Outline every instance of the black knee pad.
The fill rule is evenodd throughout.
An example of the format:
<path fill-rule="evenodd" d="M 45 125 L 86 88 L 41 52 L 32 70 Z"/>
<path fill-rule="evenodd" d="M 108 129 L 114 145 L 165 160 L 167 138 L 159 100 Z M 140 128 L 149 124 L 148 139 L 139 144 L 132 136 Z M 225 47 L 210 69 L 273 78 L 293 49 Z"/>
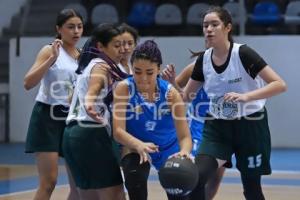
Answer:
<path fill-rule="evenodd" d="M 218 168 L 218 164 L 217 160 L 213 157 L 208 155 L 202 154 L 200 154 L 196 156 L 195 161 L 199 171 L 199 178 L 198 183 L 196 187 L 192 192 L 190 195 L 190 200 L 205 200 L 205 184 L 206 184 L 208 180 L 217 169 Z"/>
<path fill-rule="evenodd" d="M 121 166 L 122 166 L 125 178 L 125 184 L 129 186 L 130 187 L 135 187 L 136 185 L 145 184 L 147 181 L 149 175 L 150 169 L 150 163 L 148 162 L 144 162 L 146 163 L 139 164 L 140 160 L 140 158 L 139 154 L 135 153 L 130 153 L 123 158 L 121 162 Z"/>
<path fill-rule="evenodd" d="M 205 185 L 208 179 L 213 174 L 214 174 L 218 167 L 218 163 L 216 159 L 213 157 L 208 155 L 202 154 L 196 155 L 195 162 L 198 167 L 199 173 L 199 182 L 201 182 Z"/>
<path fill-rule="evenodd" d="M 247 200 L 265 200 L 262 190 L 261 185 L 261 176 L 249 176 L 241 175 L 241 177 L 243 185 L 244 192 L 243 192 L 246 199 Z"/>

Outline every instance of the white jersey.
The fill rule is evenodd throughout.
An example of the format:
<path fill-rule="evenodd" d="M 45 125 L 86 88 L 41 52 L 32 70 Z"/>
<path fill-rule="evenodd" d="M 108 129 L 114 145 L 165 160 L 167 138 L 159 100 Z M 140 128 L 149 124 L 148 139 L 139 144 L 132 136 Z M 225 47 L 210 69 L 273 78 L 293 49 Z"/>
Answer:
<path fill-rule="evenodd" d="M 129 73 L 127 72 L 124 66 L 120 63 L 119 62 L 118 66 L 121 70 L 123 72 L 127 74 L 132 75 L 133 73 L 132 72 L 131 65 L 129 65 Z"/>
<path fill-rule="evenodd" d="M 221 119 L 233 119 L 249 115 L 258 111 L 262 109 L 265 105 L 266 99 L 256 100 L 245 103 L 241 102 L 224 102 L 224 96 L 226 93 L 233 92 L 240 93 L 242 94 L 263 87 L 264 83 L 262 79 L 258 76 L 254 79 L 247 73 L 240 59 L 239 54 L 239 49 L 241 45 L 234 43 L 233 46 L 229 63 L 225 71 L 219 74 L 214 69 L 211 58 L 212 52 L 212 48 L 206 50 L 203 59 L 203 72 L 205 81 L 204 84 L 204 89 L 210 99 L 209 112 L 212 115 L 216 118 Z"/>
<path fill-rule="evenodd" d="M 69 113 L 67 119 L 67 124 L 71 121 L 75 120 L 79 122 L 82 121 L 86 121 L 95 122 L 95 120 L 90 117 L 87 113 L 84 104 L 85 106 L 85 97 L 88 90 L 88 88 L 90 77 L 91 71 L 96 64 L 99 63 L 106 63 L 105 61 L 99 58 L 93 58 L 88 65 L 84 70 L 82 74 L 78 75 L 77 81 L 72 100 Z M 101 91 L 97 98 L 95 105 L 95 110 L 96 108 L 97 113 L 99 113 L 104 120 L 102 125 L 110 128 L 109 122 L 110 116 L 109 112 L 106 105 L 104 104 L 103 99 L 108 93 L 108 87 L 107 82 L 104 87 Z"/>
<path fill-rule="evenodd" d="M 56 60 L 54 64 L 50 67 L 42 79 L 40 87 L 38 93 L 36 97 L 36 101 L 42 102 L 46 104 L 53 105 L 60 105 L 69 106 L 69 98 L 71 94 L 72 96 L 74 86 L 76 79 L 76 75 L 75 71 L 78 66 L 77 60 L 73 58 L 61 47 L 59 49 L 59 55 Z"/>

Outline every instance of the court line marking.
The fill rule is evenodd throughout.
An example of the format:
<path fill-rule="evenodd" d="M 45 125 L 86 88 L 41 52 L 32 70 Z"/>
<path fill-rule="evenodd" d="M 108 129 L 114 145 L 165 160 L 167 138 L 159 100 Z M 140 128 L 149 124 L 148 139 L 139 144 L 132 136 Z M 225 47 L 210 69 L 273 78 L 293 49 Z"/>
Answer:
<path fill-rule="evenodd" d="M 264 179 L 263 186 L 274 187 L 278 186 L 287 187 L 299 187 L 300 185 L 300 179 L 296 178 L 297 179 L 283 178 L 274 178 L 271 181 L 272 177 L 268 176 L 264 176 Z M 230 173 L 225 176 L 223 180 L 224 182 L 221 184 L 240 184 L 239 175 L 239 171 L 236 169 L 227 169 L 225 172 Z M 273 175 L 300 175 L 300 171 L 282 170 L 273 170 Z M 0 194 L 0 197 L 15 195 L 27 193 L 35 191 L 37 189 L 23 189 L 23 191 L 22 188 L 15 192 L 9 193 L 4 193 Z M 56 188 L 64 187 L 68 187 L 68 184 L 66 184 L 66 174 L 64 171 L 63 173 L 59 173 L 59 177 L 61 178 L 61 182 L 56 184 Z M 149 178 L 149 182 L 158 182 L 157 171 L 153 168 L 152 167 L 151 172 Z M 37 176 L 30 176 L 26 178 L 32 179 L 32 178 L 36 180 Z M 283 181 L 287 184 L 280 185 L 279 181 Z M 11 180 L 18 181 L 18 177 L 17 179 L 13 179 Z M 0 182 L 4 182 L 5 180 L 0 181 Z M 234 177 L 233 177 L 229 175 L 234 175 Z M 23 178 L 20 178 L 21 182 Z"/>
<path fill-rule="evenodd" d="M 26 190 L 17 192 L 2 194 L 0 194 L 0 197 L 6 197 L 10 196 L 19 195 L 26 193 L 28 193 L 36 191 L 36 189 L 29 189 L 31 190 Z M 57 184 L 55 188 L 55 189 L 58 188 L 68 187 L 68 184 Z"/>

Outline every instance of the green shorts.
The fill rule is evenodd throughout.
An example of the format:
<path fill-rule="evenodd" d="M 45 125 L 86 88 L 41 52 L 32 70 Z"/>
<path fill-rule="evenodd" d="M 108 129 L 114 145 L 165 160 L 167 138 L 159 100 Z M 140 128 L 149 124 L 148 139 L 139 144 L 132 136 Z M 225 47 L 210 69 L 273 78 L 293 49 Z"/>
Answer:
<path fill-rule="evenodd" d="M 63 150 L 65 159 L 70 169 L 76 184 L 76 186 L 82 189 L 99 189 L 119 185 L 123 183 L 123 182 L 119 165 L 113 151 L 111 139 L 105 127 L 95 126 L 99 124 L 88 122 L 82 122 L 84 126 L 76 122 L 71 122 L 65 129 L 63 141 Z"/>
<path fill-rule="evenodd" d="M 36 102 L 33 108 L 32 114 L 31 116 L 27 134 L 25 150 L 26 153 L 41 152 L 57 152 L 62 156 L 62 148 L 61 148 L 64 129 L 66 125 L 65 120 L 67 116 L 67 110 L 69 109 L 61 105 L 53 106 L 40 102 Z"/>
<path fill-rule="evenodd" d="M 270 133 L 268 123 L 267 111 L 264 108 L 263 110 L 241 118 L 232 120 L 214 119 L 206 120 L 205 123 L 203 133 L 203 141 L 200 147 L 200 154 L 205 154 L 210 155 L 219 159 L 228 161 L 225 166 L 230 167 L 232 166 L 231 161 L 232 155 L 235 154 L 237 163 L 236 164 L 237 169 L 243 174 L 249 176 L 265 175 L 271 173 L 270 160 L 271 144 Z"/>
<path fill-rule="evenodd" d="M 111 138 L 112 142 L 112 146 L 114 154 L 117 159 L 119 165 L 120 165 L 121 159 L 121 153 L 122 145 L 114 140 L 113 135 Z"/>

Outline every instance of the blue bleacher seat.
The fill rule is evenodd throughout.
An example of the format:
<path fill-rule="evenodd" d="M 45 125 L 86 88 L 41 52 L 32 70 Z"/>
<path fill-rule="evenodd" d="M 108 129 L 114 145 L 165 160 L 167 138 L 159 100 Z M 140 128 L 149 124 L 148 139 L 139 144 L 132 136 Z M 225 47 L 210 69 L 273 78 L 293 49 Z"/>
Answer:
<path fill-rule="evenodd" d="M 271 2 L 265 1 L 267 2 L 258 2 L 255 6 L 253 12 L 253 13 L 250 17 L 252 23 L 262 25 L 271 25 L 278 24 L 282 19 L 282 18 L 279 7 L 275 2 Z"/>
<path fill-rule="evenodd" d="M 127 23 L 135 27 L 149 27 L 153 25 L 154 23 L 154 19 L 156 8 L 157 7 L 153 4 L 149 2 L 136 2 L 132 7 L 129 14 L 127 19 Z"/>

